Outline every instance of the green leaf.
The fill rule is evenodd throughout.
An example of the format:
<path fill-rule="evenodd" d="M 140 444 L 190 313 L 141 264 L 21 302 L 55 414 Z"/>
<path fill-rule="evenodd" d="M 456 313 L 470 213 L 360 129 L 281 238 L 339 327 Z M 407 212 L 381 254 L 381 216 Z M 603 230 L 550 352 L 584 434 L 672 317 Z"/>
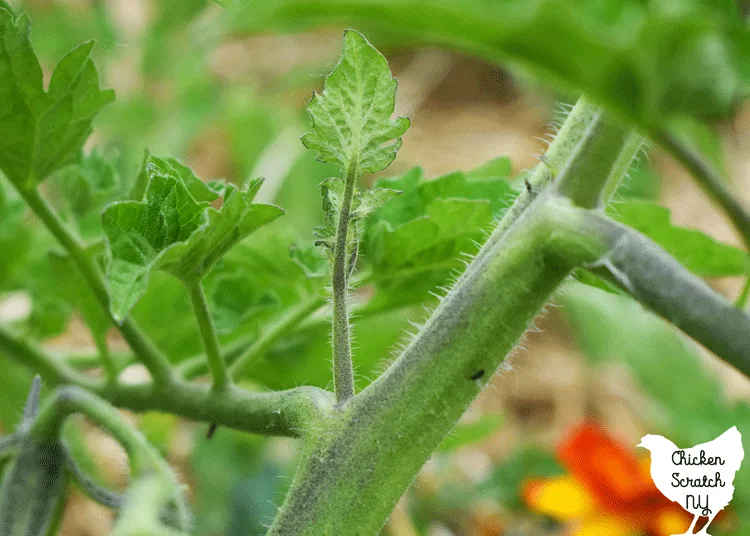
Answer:
<path fill-rule="evenodd" d="M 630 201 L 611 205 L 609 212 L 614 219 L 636 229 L 652 239 L 695 274 L 704 277 L 721 277 L 746 274 L 750 266 L 750 259 L 747 253 L 742 250 L 720 242 L 697 230 L 689 229 L 673 226 L 670 222 L 670 213 L 668 209 L 652 203 L 639 201 Z"/>
<path fill-rule="evenodd" d="M 456 172 L 431 180 L 423 180 L 423 171 L 417 167 L 399 177 L 377 180 L 375 186 L 402 191 L 401 195 L 392 198 L 366 218 L 363 244 L 364 258 L 371 263 L 372 275 L 377 291 L 375 300 L 394 304 L 417 303 L 426 299 L 430 291 L 448 282 L 451 271 L 462 267 L 461 256 L 474 254 L 493 222 L 514 199 L 517 191 L 506 177 L 497 175 L 511 168 L 504 160 L 494 160 L 475 175 L 471 172 Z"/>
<path fill-rule="evenodd" d="M 319 249 L 310 244 L 304 246 L 294 245 L 290 248 L 290 257 L 304 272 L 308 278 L 321 278 L 328 276 L 328 263 L 324 256 L 319 254 Z"/>
<path fill-rule="evenodd" d="M 324 90 L 319 94 L 315 93 L 307 108 L 313 124 L 314 131 L 303 136 L 302 141 L 307 148 L 316 151 L 320 162 L 337 163 L 346 175 L 349 170 L 374 173 L 385 169 L 394 159 L 401 144 L 400 136 L 409 128 L 409 119 L 401 117 L 391 121 L 395 105 L 396 80 L 392 76 L 386 60 L 361 34 L 349 29 L 344 35 L 342 57 L 335 69 L 326 78 Z"/>
<path fill-rule="evenodd" d="M 165 251 L 159 262 L 159 267 L 181 279 L 188 284 L 200 280 L 226 252 L 238 242 L 248 236 L 256 230 L 281 216 L 284 212 L 274 205 L 251 203 L 263 180 L 256 180 L 249 185 L 247 190 L 241 191 L 231 184 L 227 184 L 223 199 L 223 205 L 219 211 L 209 206 L 207 224 L 194 232 L 186 242 L 176 244 Z"/>
<path fill-rule="evenodd" d="M 115 203 L 106 208 L 102 215 L 103 226 L 107 236 L 108 256 L 107 278 L 110 290 L 112 315 L 117 319 L 123 319 L 145 291 L 150 271 L 159 269 L 170 273 L 189 285 L 198 282 L 228 250 L 255 230 L 280 216 L 282 212 L 278 207 L 251 203 L 262 181 L 253 181 L 245 192 L 227 184 L 221 209 L 217 210 L 209 206 L 209 202 L 217 197 L 216 192 L 204 184 L 186 167 L 176 161 L 150 157 L 146 167 L 149 180 L 145 201 L 128 201 Z"/>
<path fill-rule="evenodd" d="M 212 283 L 209 292 L 210 300 L 212 305 L 211 310 L 217 332 L 221 335 L 232 333 L 246 321 L 267 310 L 278 306 L 279 298 L 272 292 L 258 287 L 252 279 L 245 273 L 238 271 L 227 273 L 219 273 Z"/>
<path fill-rule="evenodd" d="M 16 17 L 0 7 L 0 102 L 3 102 L 4 112 L 0 118 L 0 168 L 10 181 L 20 188 L 32 187 L 54 171 L 78 158 L 83 144 L 92 130 L 91 121 L 101 108 L 113 100 L 113 91 L 100 91 L 98 85 L 98 73 L 90 57 L 93 42 L 89 41 L 76 48 L 60 61 L 53 73 L 47 91 L 43 88 L 42 71 L 30 41 L 30 25 L 27 15 Z"/>
<path fill-rule="evenodd" d="M 96 297 L 85 282 L 71 259 L 66 255 L 50 252 L 49 257 L 52 274 L 59 286 L 59 292 L 66 301 L 77 310 L 90 329 L 94 337 L 104 338 L 111 325 L 110 319 L 105 315 Z M 101 258 L 101 248 L 98 248 L 85 252 L 96 259 Z"/>
<path fill-rule="evenodd" d="M 24 221 L 25 205 L 21 199 L 5 191 L 4 184 L 0 178 L 0 249 L 3 253 L 0 257 L 0 289 L 8 289 L 16 286 L 24 276 L 25 268 L 30 253 L 33 234 L 28 223 Z"/>
<path fill-rule="evenodd" d="M 326 216 L 326 225 L 315 228 L 315 234 L 319 239 L 315 244 L 325 246 L 329 249 L 333 250 L 334 236 L 343 200 L 345 184 L 340 178 L 329 178 L 321 182 L 320 187 L 323 200 L 323 209 Z M 350 210 L 350 222 L 356 222 L 363 219 L 401 192 L 387 188 L 374 188 L 370 190 L 363 190 L 355 185 Z M 358 228 L 353 225 L 350 229 L 351 240 L 357 239 Z"/>

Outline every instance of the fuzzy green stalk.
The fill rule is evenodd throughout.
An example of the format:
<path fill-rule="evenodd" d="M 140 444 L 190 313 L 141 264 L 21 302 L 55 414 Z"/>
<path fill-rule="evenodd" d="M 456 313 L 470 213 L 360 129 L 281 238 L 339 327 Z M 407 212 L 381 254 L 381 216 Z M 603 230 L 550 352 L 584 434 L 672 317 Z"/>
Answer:
<path fill-rule="evenodd" d="M 600 110 L 596 113 L 585 131 L 581 140 L 568 161 L 558 173 L 555 179 L 555 186 L 559 194 L 570 199 L 575 205 L 585 208 L 600 208 L 604 206 L 603 196 L 608 189 L 611 191 L 610 183 L 618 184 L 630 165 L 633 150 L 627 146 L 631 138 L 631 129 Z M 611 158 L 613 146 L 620 148 L 614 161 Z M 619 158 L 624 152 L 627 158 Z M 627 165 L 623 164 L 622 160 L 627 160 Z"/>
<path fill-rule="evenodd" d="M 370 536 L 378 533 L 395 505 L 416 474 L 510 352 L 559 285 L 575 267 L 602 258 L 610 246 L 600 235 L 583 233 L 583 219 L 569 198 L 560 196 L 557 190 L 531 191 L 532 199 L 517 211 L 509 211 L 487 243 L 403 352 L 382 376 L 330 416 L 331 424 L 319 433 L 301 463 L 290 491 L 269 532 L 269 536 L 337 534 Z M 559 172 L 578 187 L 596 190 L 580 196 L 574 188 L 562 188 L 574 199 L 599 199 L 622 152 L 626 132 L 583 103 L 562 130 L 571 133 L 555 147 L 563 146 L 560 166 L 542 181 L 548 186 Z M 592 144 L 594 136 L 603 136 L 609 147 L 600 147 L 594 160 L 583 148 Z M 598 176 L 598 182 L 588 178 L 589 173 Z M 581 128 L 571 128 L 578 120 Z"/>
<path fill-rule="evenodd" d="M 338 213 L 338 218 L 333 255 L 332 270 L 332 334 L 334 391 L 339 402 L 344 402 L 354 395 L 354 385 L 349 314 L 348 308 L 349 288 L 349 243 L 351 208 L 356 182 L 359 177 L 358 166 L 354 162 L 345 172 L 345 187 L 342 201 Z"/>
<path fill-rule="evenodd" d="M 565 120 L 539 163 L 532 171 L 527 178 L 528 187 L 522 189 L 512 205 L 506 212 L 480 251 L 478 256 L 482 256 L 485 252 L 490 250 L 493 246 L 528 207 L 540 193 L 544 191 L 554 180 L 557 174 L 571 157 L 583 139 L 587 129 L 600 108 L 589 101 L 584 97 L 580 97 L 567 115 Z"/>
<path fill-rule="evenodd" d="M 596 237 L 583 236 L 569 230 L 578 223 L 561 212 L 558 205 L 566 206 L 547 195 L 536 200 L 488 253 L 470 265 L 460 283 L 451 290 L 394 364 L 366 389 L 343 406 L 339 418 L 327 429 L 319 433 L 316 444 L 302 463 L 288 496 L 268 535 L 376 535 L 398 500 L 420 469 L 513 348 L 560 283 L 581 263 L 594 261 L 606 252 L 606 244 Z"/>
<path fill-rule="evenodd" d="M 167 387 L 151 383 L 145 384 L 113 384 L 82 375 L 62 362 L 50 356 L 33 344 L 0 327 L 0 353 L 39 374 L 50 385 L 75 385 L 97 394 L 115 406 L 135 411 L 161 411 L 198 421 L 216 423 L 221 426 L 263 435 L 298 437 L 305 436 L 327 419 L 333 405 L 333 393 L 314 387 L 301 387 L 289 390 L 257 393 L 234 387 L 220 392 L 204 386 L 177 381 Z"/>
<path fill-rule="evenodd" d="M 213 380 L 213 389 L 219 391 L 227 389 L 231 382 L 229 374 L 222 355 L 215 327 L 209 311 L 208 306 L 201 282 L 197 281 L 189 286 L 189 293 L 194 310 L 206 357 Z"/>

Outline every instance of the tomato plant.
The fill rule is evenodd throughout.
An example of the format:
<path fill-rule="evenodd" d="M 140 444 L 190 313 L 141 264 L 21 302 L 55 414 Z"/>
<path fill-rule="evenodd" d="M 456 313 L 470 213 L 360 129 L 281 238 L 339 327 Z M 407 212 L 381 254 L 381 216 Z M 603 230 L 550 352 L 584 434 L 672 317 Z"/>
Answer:
<path fill-rule="evenodd" d="M 633 362 L 651 394 L 686 409 L 697 399 L 704 408 L 716 403 L 710 383 L 689 386 L 704 392 L 675 400 L 663 384 L 676 381 L 680 368 L 690 378 L 693 356 L 674 340 L 674 329 L 650 333 L 647 364 L 628 330 L 653 311 L 747 377 L 750 373 L 750 316 L 744 311 L 748 288 L 733 304 L 704 281 L 706 277 L 748 276 L 748 252 L 671 223 L 667 208 L 631 199 L 612 204 L 638 156 L 656 143 L 684 165 L 750 247 L 750 218 L 711 151 L 714 124 L 734 117 L 746 95 L 748 28 L 735 2 L 650 1 L 510 2 L 394 0 L 242 0 L 224 7 L 210 6 L 215 32 L 204 39 L 262 30 L 297 31 L 335 22 L 386 35 L 399 46 L 434 44 L 509 66 L 549 86 L 583 95 L 565 112 L 537 166 L 514 176 L 510 160 L 500 157 L 477 169 L 427 179 L 418 167 L 387 177 L 411 120 L 395 115 L 398 89 L 386 58 L 357 30 L 345 31 L 340 57 L 306 107 L 311 130 L 300 138 L 306 152 L 299 174 L 314 179 L 323 203 L 300 190 L 285 212 L 248 165 L 238 180 L 204 180 L 179 159 L 160 153 L 171 145 L 183 152 L 168 126 L 175 118 L 197 128 L 210 112 L 210 84 L 193 72 L 206 41 L 179 60 L 162 43 L 182 25 L 194 24 L 202 2 L 164 3 L 146 46 L 142 67 L 185 79 L 175 98 L 191 102 L 192 116 L 164 107 L 148 112 L 164 121 L 140 137 L 138 120 L 146 105 L 131 94 L 110 122 L 121 126 L 91 136 L 97 116 L 117 105 L 113 91 L 101 89 L 93 40 L 75 47 L 47 74 L 32 44 L 30 17 L 9 5 L 0 5 L 0 249 L 0 291 L 28 293 L 32 304 L 28 316 L 0 324 L 1 376 L 20 375 L 18 365 L 36 374 L 18 429 L 0 441 L 0 457 L 6 461 L 0 498 L 1 534 L 54 534 L 72 481 L 94 500 L 118 512 L 114 534 L 183 534 L 196 525 L 183 484 L 159 451 L 118 409 L 169 414 L 206 424 L 208 438 L 226 429 L 297 439 L 299 459 L 292 482 L 266 533 L 273 535 L 376 535 L 431 454 L 441 449 L 464 412 L 491 380 L 551 298 L 565 303 L 591 354 L 606 354 L 608 344 Z M 131 476 L 125 491 L 104 486 L 74 451 L 79 431 L 66 432 L 80 413 L 109 433 L 127 453 Z M 222 95 L 224 105 L 240 116 L 231 138 L 246 158 L 273 120 L 235 95 Z M 73 313 L 86 324 L 96 352 L 58 354 L 42 343 L 66 330 Z M 747 407 L 715 410 L 713 428 L 728 420 L 748 431 Z M 396 342 L 407 316 L 413 328 L 383 372 L 375 365 Z M 59 27 L 46 27 L 42 42 L 55 49 L 68 40 Z M 750 509 L 749 487 L 737 484 L 737 509 Z M 125 157 L 118 157 L 105 140 L 122 140 Z M 598 288 L 597 300 L 581 299 L 580 288 Z M 135 157 L 142 136 L 155 144 Z M 136 382 L 125 379 L 140 364 L 143 375 Z M 292 208 L 304 206 L 311 216 L 297 218 Z M 711 425 L 692 437 L 711 436 Z M 140 159 L 137 171 L 122 162 Z"/>

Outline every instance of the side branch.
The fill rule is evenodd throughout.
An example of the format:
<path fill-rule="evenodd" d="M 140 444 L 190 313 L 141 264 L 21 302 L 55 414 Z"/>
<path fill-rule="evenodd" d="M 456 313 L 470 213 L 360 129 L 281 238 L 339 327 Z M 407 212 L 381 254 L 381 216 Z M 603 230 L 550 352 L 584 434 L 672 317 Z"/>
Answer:
<path fill-rule="evenodd" d="M 0 326 L 0 353 L 38 373 L 51 385 L 72 385 L 84 388 L 104 398 L 115 406 L 135 411 L 161 411 L 171 413 L 192 420 L 216 423 L 220 426 L 265 435 L 299 437 L 316 428 L 327 416 L 334 403 L 332 393 L 313 387 L 302 387 L 290 390 L 258 393 L 231 386 L 222 392 L 207 387 L 177 381 L 169 385 L 161 385 L 152 383 L 134 385 L 120 384 L 114 385 L 82 375 L 62 362 L 56 360 L 31 343 L 25 341 Z"/>
<path fill-rule="evenodd" d="M 334 402 L 331 393 L 315 387 L 300 387 L 284 391 L 252 392 L 233 386 L 224 391 L 218 392 L 207 387 L 190 384 L 179 383 L 169 389 L 162 389 L 149 385 L 124 385 L 108 395 L 115 406 L 139 412 L 146 411 L 163 411 L 197 421 L 216 423 L 220 426 L 268 436 L 302 437 L 322 423 L 326 418 Z"/>
<path fill-rule="evenodd" d="M 735 306 L 694 275 L 649 238 L 626 226 L 615 222 L 600 214 L 586 213 L 584 226 L 593 230 L 612 244 L 610 254 L 588 267 L 601 274 L 602 272 L 640 302 L 670 322 L 725 361 L 750 377 L 750 316 Z"/>
<path fill-rule="evenodd" d="M 41 375 L 45 382 L 54 386 L 66 384 L 73 384 L 92 389 L 96 389 L 100 383 L 80 373 L 66 363 L 47 354 L 31 343 L 14 334 L 4 326 L 0 325 L 0 353 L 27 367 L 32 371 Z"/>

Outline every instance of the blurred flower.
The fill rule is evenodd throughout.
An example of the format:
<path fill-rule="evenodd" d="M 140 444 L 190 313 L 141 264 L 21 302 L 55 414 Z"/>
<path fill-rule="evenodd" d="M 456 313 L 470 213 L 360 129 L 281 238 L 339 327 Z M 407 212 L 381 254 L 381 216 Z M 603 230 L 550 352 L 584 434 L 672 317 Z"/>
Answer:
<path fill-rule="evenodd" d="M 678 505 L 670 501 L 660 493 L 651 480 L 647 456 L 640 461 L 631 450 L 608 434 L 595 422 L 583 422 L 557 447 L 556 456 L 569 473 L 558 477 L 526 481 L 522 491 L 524 502 L 532 511 L 549 516 L 565 524 L 568 534 L 575 536 L 632 536 L 642 534 L 653 536 L 668 536 L 685 532 L 693 519 Z"/>

